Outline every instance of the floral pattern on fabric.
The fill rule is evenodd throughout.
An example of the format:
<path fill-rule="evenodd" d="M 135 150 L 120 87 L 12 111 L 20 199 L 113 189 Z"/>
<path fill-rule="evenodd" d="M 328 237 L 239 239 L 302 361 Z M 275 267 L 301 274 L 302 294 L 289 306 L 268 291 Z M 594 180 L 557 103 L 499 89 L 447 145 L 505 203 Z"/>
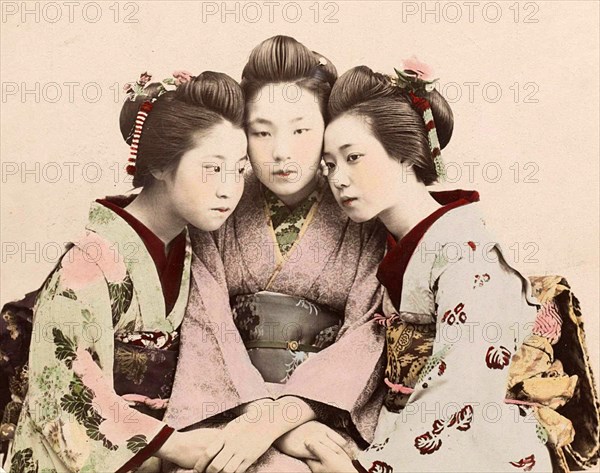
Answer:
<path fill-rule="evenodd" d="M 276 387 L 278 396 L 293 395 L 345 416 L 317 416 L 329 425 L 337 425 L 336 419 L 344 419 L 343 430 L 365 448 L 374 432 L 384 393 L 382 381 L 383 367 L 384 331 L 371 320 L 380 307 L 382 291 L 375 275 L 385 247 L 385 233 L 378 222 L 369 222 L 359 225 L 349 220 L 337 203 L 328 186 L 324 186 L 320 200 L 310 211 L 298 239 L 286 258 L 280 257 L 261 183 L 251 171 L 247 176 L 244 195 L 234 213 L 217 232 L 207 235 L 199 231 L 191 231 L 194 252 L 208 270 L 193 265 L 194 279 L 189 306 L 182 328 L 183 341 L 174 387 L 165 418 L 173 427 L 180 429 L 196 424 L 213 413 L 201 408 L 208 403 L 219 407 L 219 412 L 253 400 L 273 396 L 265 388 L 264 378 L 253 366 L 251 358 L 240 361 L 240 350 L 251 355 L 255 350 L 247 351 L 238 338 L 213 334 L 212 326 L 219 327 L 219 333 L 238 332 L 226 307 L 230 299 L 266 291 L 294 296 L 297 304 L 301 299 L 338 312 L 343 323 L 333 344 L 300 365 L 286 382 Z M 252 471 L 309 471 L 308 466 L 271 448 L 253 467 Z M 315 315 L 306 310 L 307 327 L 312 327 Z M 206 327 L 207 337 L 192 336 L 200 327 Z M 352 370 L 340 371 L 339 366 L 348 366 L 348 360 L 352 360 Z M 196 390 L 199 396 L 189 397 L 190 390 Z"/>
<path fill-rule="evenodd" d="M 384 462 L 379 461 L 375 461 L 370 468 L 369 467 L 368 473 L 393 473 L 393 468 L 389 465 Z"/>
<path fill-rule="evenodd" d="M 471 405 L 466 405 L 456 413 L 452 415 L 449 419 L 436 419 L 433 424 L 431 430 L 415 438 L 414 445 L 422 455 L 430 454 L 440 449 L 442 445 L 442 440 L 439 436 L 445 429 L 452 428 L 463 432 L 470 429 L 473 416 L 473 409 Z"/>
<path fill-rule="evenodd" d="M 534 467 L 536 463 L 535 459 L 535 455 L 531 455 L 525 458 L 523 458 L 516 462 L 510 462 L 510 464 L 516 468 L 521 469 L 523 470 L 521 471 L 531 471 L 533 467 Z"/>
<path fill-rule="evenodd" d="M 271 219 L 272 225 L 281 254 L 286 255 L 295 243 L 310 211 L 313 205 L 317 202 L 319 194 L 318 189 L 308 196 L 302 203 L 291 211 L 270 189 L 264 188 L 265 198 Z"/>
<path fill-rule="evenodd" d="M 386 337 L 388 362 L 385 373 L 386 378 L 391 385 L 400 385 L 410 388 L 414 388 L 421 372 L 427 363 L 432 352 L 435 333 L 435 324 L 414 324 L 403 322 L 400 318 L 395 318 L 388 327 Z M 388 389 L 384 403 L 390 411 L 397 412 L 405 406 L 410 394 L 401 390 Z"/>
<path fill-rule="evenodd" d="M 97 471 L 116 471 L 128 462 L 165 428 L 165 424 L 156 418 L 161 416 L 144 415 L 144 409 L 133 408 L 121 395 L 129 394 L 146 394 L 151 397 L 146 404 L 154 405 L 152 398 L 170 395 L 178 347 L 176 334 L 187 302 L 191 256 L 189 242 L 179 298 L 172 312 L 166 318 L 158 273 L 149 253 L 137 252 L 135 262 L 125 262 L 123 255 L 115 254 L 114 248 L 124 247 L 123 242 L 133 242 L 140 248 L 145 248 L 137 233 L 121 218 L 109 218 L 110 210 L 103 210 L 101 204 L 93 204 L 88 231 L 76 245 L 71 245 L 38 294 L 34 307 L 33 326 L 28 371 L 28 389 L 8 460 L 8 471 L 33 471 L 37 472 L 66 471 L 89 473 Z M 133 343 L 141 340 L 168 348 L 148 355 L 146 365 L 125 362 L 119 348 L 130 346 L 135 350 L 150 350 L 142 341 L 139 347 Z M 120 372 L 127 369 L 135 381 L 124 385 Z M 171 359 L 156 371 L 152 357 Z M 134 391 L 135 382 L 141 383 L 141 393 Z M 166 379 L 158 375 L 166 372 Z"/>
<path fill-rule="evenodd" d="M 32 457 L 33 454 L 32 449 L 28 448 L 19 451 L 14 454 L 11 467 L 8 473 L 38 473 L 38 462 L 34 461 Z"/>
<path fill-rule="evenodd" d="M 503 258 L 499 247 L 488 234 L 474 206 L 470 204 L 450 211 L 434 222 L 424 233 L 402 273 L 401 294 L 389 294 L 389 301 L 400 301 L 387 306 L 386 318 L 378 321 L 387 327 L 388 364 L 386 371 L 388 392 L 380 416 L 374 442 L 378 447 L 359 453 L 358 460 L 365 470 L 379 462 L 392 466 L 395 471 L 513 471 L 521 459 L 535 458 L 535 463 L 523 463 L 533 471 L 551 471 L 550 455 L 539 439 L 544 437 L 544 429 L 530 406 L 506 404 L 510 363 L 519 347 L 525 343 L 535 320 L 536 309 L 529 297 L 527 282 Z M 461 257 L 451 259 L 445 256 L 445 243 L 467 249 Z M 393 275 L 388 266 L 383 274 Z M 396 243 L 401 249 L 405 241 Z M 502 437 L 501 445 L 494 441 Z M 421 338 L 417 344 L 417 333 Z M 424 297 L 414 297 L 426 293 Z"/>

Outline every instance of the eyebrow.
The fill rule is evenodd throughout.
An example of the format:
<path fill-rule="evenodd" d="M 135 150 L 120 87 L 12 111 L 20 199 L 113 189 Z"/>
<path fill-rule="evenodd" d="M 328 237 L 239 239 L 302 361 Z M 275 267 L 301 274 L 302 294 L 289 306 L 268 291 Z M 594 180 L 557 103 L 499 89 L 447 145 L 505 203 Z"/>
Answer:
<path fill-rule="evenodd" d="M 272 122 L 266 119 L 260 118 L 256 118 L 247 123 L 247 125 L 260 124 L 265 124 L 269 125 L 273 123 Z"/>
<path fill-rule="evenodd" d="M 269 120 L 262 118 L 259 117 L 252 120 L 247 123 L 248 127 L 254 124 L 262 124 L 271 125 L 274 123 Z M 301 116 L 297 117 L 290 120 L 289 123 L 295 123 L 301 121 L 305 119 L 305 117 Z"/>
<path fill-rule="evenodd" d="M 204 158 L 208 158 L 213 157 L 218 159 L 224 161 L 227 159 L 221 155 L 206 155 L 208 156 L 204 156 Z M 248 157 L 250 156 L 246 155 L 244 156 L 238 160 L 238 162 L 240 161 L 247 160 L 250 158 Z"/>
<path fill-rule="evenodd" d="M 349 143 L 343 145 L 338 148 L 339 151 L 344 151 L 344 150 L 353 146 L 355 145 L 353 144 Z M 325 152 L 324 151 L 323 156 L 331 156 L 331 153 L 329 152 Z"/>

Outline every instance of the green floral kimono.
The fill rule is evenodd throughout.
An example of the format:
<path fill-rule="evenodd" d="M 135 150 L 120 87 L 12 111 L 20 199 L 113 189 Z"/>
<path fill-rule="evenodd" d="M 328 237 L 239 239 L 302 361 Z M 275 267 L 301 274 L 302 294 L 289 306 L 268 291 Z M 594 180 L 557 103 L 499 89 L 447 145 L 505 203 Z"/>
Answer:
<path fill-rule="evenodd" d="M 10 473 L 91 472 L 126 471 L 138 465 L 141 450 L 148 451 L 173 431 L 163 421 L 130 407 L 137 402 L 150 401 L 159 403 L 165 400 L 145 398 L 140 391 L 129 397 L 115 394 L 117 376 L 129 378 L 136 385 L 143 377 L 146 352 L 118 350 L 116 346 L 126 347 L 133 339 L 155 352 L 152 356 L 160 358 L 161 353 L 178 335 L 188 297 L 191 254 L 188 236 L 179 295 L 172 311 L 165 318 L 165 304 L 156 267 L 141 238 L 125 220 L 100 203 L 93 203 L 91 209 L 86 234 L 69 248 L 47 280 L 36 302 L 28 373 L 29 385 L 6 468 Z"/>

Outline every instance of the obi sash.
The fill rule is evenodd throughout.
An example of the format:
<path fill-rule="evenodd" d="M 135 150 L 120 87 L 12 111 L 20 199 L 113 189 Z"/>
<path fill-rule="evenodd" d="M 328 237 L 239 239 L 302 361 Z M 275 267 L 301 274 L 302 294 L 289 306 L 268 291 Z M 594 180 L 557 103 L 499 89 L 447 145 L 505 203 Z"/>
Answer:
<path fill-rule="evenodd" d="M 136 410 L 153 417 L 162 420 L 172 390 L 175 374 L 179 350 L 179 338 L 177 332 L 166 334 L 159 332 L 142 332 L 121 337 L 115 336 L 115 351 L 113 380 L 115 392 L 131 403 Z"/>
<path fill-rule="evenodd" d="M 321 306 L 302 298 L 284 294 L 262 291 L 254 294 L 234 296 L 231 301 L 235 324 L 247 349 L 251 361 L 261 374 L 266 382 L 275 383 L 285 383 L 297 367 L 308 358 L 309 354 L 316 353 L 329 346 L 335 341 L 342 324 L 342 315 L 327 307 Z"/>

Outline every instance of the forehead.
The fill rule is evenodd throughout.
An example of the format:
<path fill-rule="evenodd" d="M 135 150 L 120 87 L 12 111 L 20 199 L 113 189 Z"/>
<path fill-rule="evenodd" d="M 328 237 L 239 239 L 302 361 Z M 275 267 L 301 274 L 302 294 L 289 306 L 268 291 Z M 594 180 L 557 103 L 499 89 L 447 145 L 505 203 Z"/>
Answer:
<path fill-rule="evenodd" d="M 365 117 L 345 113 L 334 120 L 327 126 L 325 133 L 325 143 L 326 151 L 333 152 L 338 146 L 349 143 L 355 143 L 359 141 L 363 142 L 367 141 L 376 140 L 372 133 L 369 125 Z M 346 141 L 341 144 L 340 141 Z"/>
<path fill-rule="evenodd" d="M 274 83 L 266 85 L 258 91 L 255 97 L 247 102 L 247 110 L 248 122 L 258 118 L 268 120 L 272 122 L 288 121 L 299 117 L 310 118 L 321 117 L 320 109 L 318 99 L 314 93 L 293 83 Z"/>
<path fill-rule="evenodd" d="M 194 141 L 194 147 L 189 151 L 203 155 L 220 155 L 237 159 L 241 158 L 245 154 L 245 150 L 247 143 L 244 131 L 234 126 L 229 121 L 225 121 L 211 127 L 206 133 L 196 135 Z"/>

